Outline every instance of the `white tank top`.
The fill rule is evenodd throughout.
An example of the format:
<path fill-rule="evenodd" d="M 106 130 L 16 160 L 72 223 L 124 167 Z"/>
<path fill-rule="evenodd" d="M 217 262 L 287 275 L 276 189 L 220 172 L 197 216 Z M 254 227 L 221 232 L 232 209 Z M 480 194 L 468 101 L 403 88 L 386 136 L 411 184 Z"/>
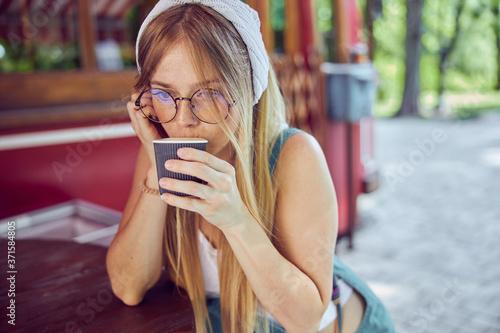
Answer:
<path fill-rule="evenodd" d="M 218 270 L 217 261 L 217 249 L 215 249 L 201 231 L 202 230 L 198 230 L 198 238 L 199 240 L 198 245 L 202 271 L 205 290 L 205 294 L 208 296 L 220 295 L 220 287 Z"/>
<path fill-rule="evenodd" d="M 217 250 L 212 246 L 208 240 L 200 230 L 198 230 L 199 248 L 199 252 L 205 289 L 206 296 L 218 296 L 220 293 L 220 287 L 217 260 Z M 319 330 L 323 329 L 333 322 L 337 316 L 337 310 L 332 300 L 329 304 L 320 322 Z M 340 303 L 343 308 L 352 293 L 352 287 L 347 284 L 343 280 L 339 279 L 338 284 L 340 291 L 341 298 Z M 268 315 L 269 319 L 279 324 L 269 313 Z"/>

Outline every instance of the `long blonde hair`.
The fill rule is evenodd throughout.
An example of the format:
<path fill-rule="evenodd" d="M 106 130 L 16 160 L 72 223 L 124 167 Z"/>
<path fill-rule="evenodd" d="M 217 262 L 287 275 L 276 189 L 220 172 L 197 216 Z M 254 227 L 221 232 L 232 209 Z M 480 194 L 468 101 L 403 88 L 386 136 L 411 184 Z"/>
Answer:
<path fill-rule="evenodd" d="M 269 83 L 257 105 L 253 106 L 252 73 L 246 46 L 232 24 L 214 10 L 198 4 L 187 4 L 174 7 L 162 13 L 147 26 L 139 42 L 138 62 L 142 69 L 142 74 L 138 79 L 134 89 L 139 90 L 148 86 L 157 66 L 167 51 L 177 43 L 185 42 L 190 52 L 200 82 L 206 82 L 209 77 L 217 77 L 224 86 L 223 94 L 238 102 L 232 110 L 237 113 L 238 125 L 236 131 L 232 130 L 225 120 L 219 124 L 229 139 L 236 156 L 235 161 L 236 178 L 241 198 L 256 221 L 272 241 L 276 195 L 268 166 L 272 146 L 280 129 L 286 125 L 285 107 L 272 67 L 269 73 Z M 165 235 L 166 267 L 169 277 L 188 293 L 193 308 L 197 332 L 206 332 L 209 321 L 199 253 L 197 235 L 199 224 L 196 214 L 188 211 L 167 209 Z M 218 253 L 218 260 L 220 287 L 221 315 L 224 332 L 253 332 L 259 323 L 258 301 L 242 269 L 226 239 L 222 237 Z M 259 309 L 263 314 L 264 327 L 267 332 L 267 321 L 264 309 Z"/>

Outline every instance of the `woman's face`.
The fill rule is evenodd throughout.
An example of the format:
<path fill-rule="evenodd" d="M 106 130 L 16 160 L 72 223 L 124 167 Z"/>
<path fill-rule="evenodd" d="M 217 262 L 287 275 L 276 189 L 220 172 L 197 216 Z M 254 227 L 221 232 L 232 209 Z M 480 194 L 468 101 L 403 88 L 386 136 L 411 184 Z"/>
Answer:
<path fill-rule="evenodd" d="M 156 88 L 164 90 L 170 93 L 174 98 L 181 97 L 190 98 L 200 88 L 200 82 L 195 72 L 190 53 L 184 43 L 179 43 L 169 50 L 158 66 L 151 80 L 151 88 Z M 232 163 L 234 157 L 230 145 L 229 139 L 218 124 L 208 124 L 201 121 L 194 116 L 190 109 L 190 103 L 186 100 L 178 100 L 177 105 L 178 109 L 175 118 L 171 121 L 162 125 L 169 137 L 176 138 L 203 138 L 208 140 L 207 151 L 217 157 Z M 235 112 L 230 108 L 230 115 L 227 119 L 229 126 L 233 132 L 236 131 L 237 121 Z M 221 91 L 221 84 L 208 77 L 208 84 L 202 84 L 201 86 L 205 88 L 209 88 Z"/>

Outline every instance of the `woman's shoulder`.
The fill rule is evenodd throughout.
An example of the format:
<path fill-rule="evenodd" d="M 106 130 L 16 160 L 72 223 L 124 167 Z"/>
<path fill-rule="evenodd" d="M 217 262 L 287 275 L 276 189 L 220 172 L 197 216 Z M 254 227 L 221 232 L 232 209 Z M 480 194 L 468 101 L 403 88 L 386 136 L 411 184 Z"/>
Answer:
<path fill-rule="evenodd" d="M 280 231 L 277 235 L 277 244 L 282 242 L 283 246 L 279 245 L 282 252 L 288 254 L 287 258 L 296 263 L 300 262 L 305 263 L 308 259 L 299 253 L 304 253 L 304 247 L 318 237 L 326 237 L 330 240 L 336 236 L 337 216 L 338 216 L 335 189 L 326 159 L 319 143 L 312 135 L 302 132 L 289 137 L 284 144 L 280 154 L 273 179 L 273 183 L 277 193 L 275 223 L 276 230 Z M 301 235 L 299 240 L 295 239 L 297 235 Z M 307 251 L 315 251 L 312 247 Z"/>
<path fill-rule="evenodd" d="M 293 170 L 306 171 L 301 169 L 307 168 L 311 168 L 311 171 L 317 168 L 319 164 L 323 164 L 325 161 L 324 155 L 321 147 L 315 137 L 305 132 L 288 129 L 285 131 L 292 132 L 283 144 L 277 160 L 276 171 L 278 175 L 283 175 L 284 172 Z"/>
<path fill-rule="evenodd" d="M 283 145 L 284 153 L 290 153 L 290 150 L 297 149 L 307 149 L 305 150 L 317 149 L 322 150 L 318 142 L 315 137 L 308 133 L 304 131 L 293 128 L 289 128 L 285 130 L 288 131 L 293 132 Z"/>

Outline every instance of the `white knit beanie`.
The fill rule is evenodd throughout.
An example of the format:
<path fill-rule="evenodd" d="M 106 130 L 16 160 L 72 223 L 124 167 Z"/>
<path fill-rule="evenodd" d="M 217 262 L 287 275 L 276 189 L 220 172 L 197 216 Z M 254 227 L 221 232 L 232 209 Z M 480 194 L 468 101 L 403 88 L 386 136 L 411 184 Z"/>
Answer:
<path fill-rule="evenodd" d="M 139 31 L 136 43 L 136 60 L 138 60 L 138 50 L 140 38 L 147 25 L 158 15 L 171 7 L 183 4 L 196 3 L 209 7 L 216 11 L 233 24 L 247 46 L 251 64 L 253 77 L 254 105 L 258 102 L 263 92 L 267 87 L 268 82 L 269 60 L 260 31 L 260 21 L 257 12 L 240 0 L 160 0 L 150 12 L 142 24 Z M 141 68 L 137 62 L 139 74 L 141 73 Z"/>

